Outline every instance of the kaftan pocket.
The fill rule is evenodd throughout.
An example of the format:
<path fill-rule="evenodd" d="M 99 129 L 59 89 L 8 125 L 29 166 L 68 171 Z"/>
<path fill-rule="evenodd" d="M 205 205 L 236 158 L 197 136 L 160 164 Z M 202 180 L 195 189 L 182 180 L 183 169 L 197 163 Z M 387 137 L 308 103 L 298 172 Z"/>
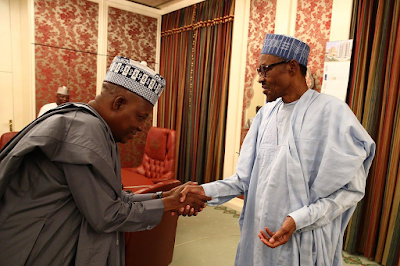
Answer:
<path fill-rule="evenodd" d="M 263 143 L 260 147 L 260 151 L 257 157 L 259 161 L 260 169 L 259 176 L 260 176 L 259 180 L 265 178 L 269 174 L 271 167 L 273 164 L 275 160 L 280 149 L 280 146 L 275 144 Z"/>
<path fill-rule="evenodd" d="M 263 205 L 266 203 L 262 199 L 266 196 L 265 192 L 267 188 L 270 177 L 271 170 L 280 148 L 280 146 L 267 143 L 263 143 L 260 147 L 260 151 L 257 157 L 259 168 L 257 179 L 256 196 L 257 199 L 256 204 L 256 209 L 263 209 Z"/>

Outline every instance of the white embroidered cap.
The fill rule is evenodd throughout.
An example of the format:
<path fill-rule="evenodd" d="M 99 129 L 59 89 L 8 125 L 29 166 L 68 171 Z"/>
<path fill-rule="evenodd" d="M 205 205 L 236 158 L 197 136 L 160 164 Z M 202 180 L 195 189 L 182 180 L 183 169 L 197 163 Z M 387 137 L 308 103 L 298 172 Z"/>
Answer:
<path fill-rule="evenodd" d="M 68 95 L 70 95 L 69 90 L 66 86 L 61 86 L 63 87 L 59 87 L 57 91 L 57 94 Z"/>
<path fill-rule="evenodd" d="M 143 61 L 140 63 L 125 57 L 120 56 L 116 56 L 113 60 L 107 73 L 104 81 L 118 85 L 123 87 L 133 92 L 142 97 L 148 101 L 153 105 L 157 102 L 166 84 L 165 79 L 153 70 L 147 67 L 147 63 Z"/>

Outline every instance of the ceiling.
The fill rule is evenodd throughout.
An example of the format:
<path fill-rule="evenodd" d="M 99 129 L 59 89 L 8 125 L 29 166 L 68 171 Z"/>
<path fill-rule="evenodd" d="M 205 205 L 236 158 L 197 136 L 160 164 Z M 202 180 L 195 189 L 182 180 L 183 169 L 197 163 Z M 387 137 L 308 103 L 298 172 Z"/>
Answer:
<path fill-rule="evenodd" d="M 172 5 L 176 4 L 180 2 L 185 2 L 182 0 L 126 0 L 130 2 L 136 3 L 150 7 L 162 10 L 164 8 L 166 8 Z"/>
<path fill-rule="evenodd" d="M 155 13 L 162 15 L 164 15 L 177 10 L 196 4 L 205 1 L 203 0 L 127 0 L 125 1 L 130 2 L 134 4 L 140 5 L 147 8 L 154 9 Z"/>

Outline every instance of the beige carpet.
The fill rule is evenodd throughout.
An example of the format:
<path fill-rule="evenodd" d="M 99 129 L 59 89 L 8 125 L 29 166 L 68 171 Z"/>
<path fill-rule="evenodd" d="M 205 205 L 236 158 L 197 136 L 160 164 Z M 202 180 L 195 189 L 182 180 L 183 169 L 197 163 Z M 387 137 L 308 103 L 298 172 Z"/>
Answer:
<path fill-rule="evenodd" d="M 179 217 L 173 260 L 170 266 L 227 266 L 234 265 L 236 250 L 240 235 L 238 223 L 239 213 L 222 205 L 217 207 L 207 207 L 196 217 Z M 352 255 L 343 251 L 343 265 L 361 265 L 366 266 L 379 265 L 378 263 L 370 261 L 364 257 Z"/>

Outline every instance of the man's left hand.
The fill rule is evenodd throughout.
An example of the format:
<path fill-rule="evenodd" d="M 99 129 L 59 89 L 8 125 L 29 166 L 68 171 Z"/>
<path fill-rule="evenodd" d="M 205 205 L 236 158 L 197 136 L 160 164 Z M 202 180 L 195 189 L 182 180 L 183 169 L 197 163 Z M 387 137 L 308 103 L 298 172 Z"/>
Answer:
<path fill-rule="evenodd" d="M 262 242 L 266 245 L 271 248 L 275 248 L 288 242 L 293 233 L 296 229 L 296 225 L 294 220 L 291 216 L 287 216 L 281 227 L 278 231 L 274 233 L 274 232 L 270 231 L 268 227 L 265 227 L 265 229 L 268 234 L 268 236 L 262 229 L 258 235 L 258 236 Z"/>

